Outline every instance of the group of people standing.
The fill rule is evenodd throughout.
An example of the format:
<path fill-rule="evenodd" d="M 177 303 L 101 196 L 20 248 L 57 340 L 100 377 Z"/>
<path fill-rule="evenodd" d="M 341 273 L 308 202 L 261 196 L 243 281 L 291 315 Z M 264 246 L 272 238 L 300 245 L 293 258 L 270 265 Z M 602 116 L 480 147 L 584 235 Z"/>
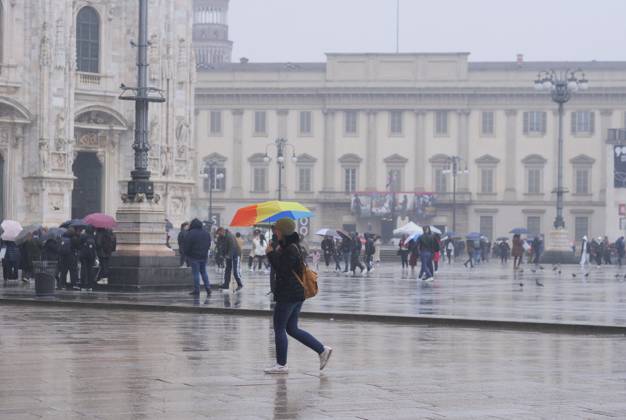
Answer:
<path fill-rule="evenodd" d="M 116 249 L 117 244 L 115 234 L 109 229 L 95 229 L 91 226 L 68 227 L 60 236 L 52 236 L 48 234 L 48 230 L 44 228 L 29 234 L 19 245 L 13 241 L 3 241 L 1 245 L 4 255 L 2 259 L 3 277 L 5 282 L 18 279 L 20 269 L 22 273 L 22 281 L 27 282 L 34 278 L 35 266 L 36 261 L 56 262 L 56 269 L 54 274 L 57 289 L 80 290 L 92 290 L 98 282 L 107 283 L 109 275 L 109 263 L 111 255 Z M 69 284 L 67 280 L 69 273 Z"/>
<path fill-rule="evenodd" d="M 342 235 L 341 237 L 325 236 L 321 243 L 321 250 L 326 268 L 330 269 L 331 264 L 334 263 L 334 270 L 346 273 L 351 272 L 355 275 L 358 268 L 360 273 L 367 272 L 371 272 L 380 261 L 380 252 L 381 240 L 380 236 L 374 234 L 368 233 L 361 235 L 356 231 L 349 235 Z M 344 268 L 340 267 L 342 262 L 344 263 Z"/>
<path fill-rule="evenodd" d="M 422 264 L 417 278 L 427 281 L 432 281 L 439 267 L 439 264 L 443 250 L 450 261 L 452 257 L 453 248 L 448 249 L 448 243 L 443 243 L 439 234 L 432 233 L 429 226 L 423 227 L 423 234 L 416 239 L 409 238 L 408 235 L 403 235 L 399 243 L 398 254 L 401 259 L 402 270 L 410 268 L 413 274 L 418 260 Z"/>
<path fill-rule="evenodd" d="M 623 236 L 621 236 L 613 243 L 610 242 L 607 236 L 589 239 L 585 236 L 584 236 L 581 243 L 580 258 L 580 265 L 583 266 L 588 264 L 595 263 L 599 266 L 603 264 L 613 264 L 613 255 L 618 265 L 622 266 L 624 258 L 626 253 L 625 248 L 625 240 Z"/>

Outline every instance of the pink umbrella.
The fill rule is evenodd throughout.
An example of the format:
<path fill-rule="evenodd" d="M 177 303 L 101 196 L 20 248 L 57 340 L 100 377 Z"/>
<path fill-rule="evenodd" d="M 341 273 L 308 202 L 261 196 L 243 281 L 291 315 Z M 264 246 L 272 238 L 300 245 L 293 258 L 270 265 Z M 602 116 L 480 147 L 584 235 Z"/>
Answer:
<path fill-rule="evenodd" d="M 85 223 L 94 227 L 97 228 L 111 229 L 118 225 L 116 221 L 113 217 L 102 213 L 94 213 L 87 216 L 83 219 Z"/>
<path fill-rule="evenodd" d="M 9 241 L 14 241 L 18 235 L 23 229 L 20 223 L 16 221 L 12 220 L 4 220 L 0 226 L 3 231 L 1 237 L 2 240 Z"/>

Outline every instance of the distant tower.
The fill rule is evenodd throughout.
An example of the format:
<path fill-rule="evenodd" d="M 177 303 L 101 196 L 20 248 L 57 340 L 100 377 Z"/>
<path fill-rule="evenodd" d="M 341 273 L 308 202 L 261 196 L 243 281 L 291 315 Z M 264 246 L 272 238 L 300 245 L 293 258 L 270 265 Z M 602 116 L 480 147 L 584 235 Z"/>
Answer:
<path fill-rule="evenodd" d="M 209 68 L 211 64 L 229 62 L 231 62 L 232 48 L 233 43 L 228 38 L 228 14 L 229 0 L 193 0 L 194 19 L 193 20 L 193 45 L 198 69 L 204 69 Z"/>

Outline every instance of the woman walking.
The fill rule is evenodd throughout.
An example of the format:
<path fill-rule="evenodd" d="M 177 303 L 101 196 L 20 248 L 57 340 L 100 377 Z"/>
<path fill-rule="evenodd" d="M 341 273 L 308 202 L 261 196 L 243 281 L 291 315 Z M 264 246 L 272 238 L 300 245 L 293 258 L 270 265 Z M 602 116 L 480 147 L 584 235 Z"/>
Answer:
<path fill-rule="evenodd" d="M 276 280 L 272 285 L 272 291 L 276 302 L 273 315 L 273 324 L 275 336 L 276 356 L 276 365 L 264 371 L 268 374 L 288 374 L 287 359 L 288 341 L 287 334 L 313 350 L 319 355 L 320 365 L 320 370 L 324 369 L 332 353 L 332 348 L 324 345 L 306 331 L 299 329 L 298 324 L 298 317 L 304 301 L 304 288 L 296 276 L 296 272 L 301 276 L 304 263 L 302 256 L 302 250 L 299 245 L 300 239 L 296 229 L 295 223 L 292 219 L 283 218 L 275 223 L 274 232 L 278 241 L 277 244 L 270 243 L 266 250 L 268 259 L 276 275 Z"/>
<path fill-rule="evenodd" d="M 514 234 L 512 242 L 512 249 L 511 254 L 513 258 L 514 263 L 513 268 L 516 269 L 520 266 L 522 261 L 522 257 L 524 253 L 523 241 L 521 239 L 519 234 Z"/>
<path fill-rule="evenodd" d="M 407 238 L 408 239 L 407 235 L 403 235 L 399 243 L 399 246 L 398 253 L 401 258 L 402 270 L 407 269 L 409 264 L 408 265 L 409 245 Z"/>

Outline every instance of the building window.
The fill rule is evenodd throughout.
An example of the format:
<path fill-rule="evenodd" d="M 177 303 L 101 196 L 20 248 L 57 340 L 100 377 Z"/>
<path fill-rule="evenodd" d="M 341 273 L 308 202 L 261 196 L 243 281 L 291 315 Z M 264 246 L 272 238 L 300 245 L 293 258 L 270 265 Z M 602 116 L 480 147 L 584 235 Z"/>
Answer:
<path fill-rule="evenodd" d="M 302 136 L 307 136 L 312 134 L 312 113 L 309 111 L 301 111 L 299 115 L 299 134 Z"/>
<path fill-rule="evenodd" d="M 356 135 L 358 132 L 358 113 L 355 111 L 346 111 L 344 115 L 345 121 L 344 120 L 345 125 L 344 130 L 345 134 L 352 135 Z"/>
<path fill-rule="evenodd" d="M 100 23 L 99 16 L 94 8 L 88 6 L 83 8 L 78 12 L 76 24 L 76 46 L 77 68 L 78 72 L 98 73 L 99 69 L 100 41 Z"/>
<path fill-rule="evenodd" d="M 529 111 L 522 114 L 524 119 L 523 124 L 523 130 L 524 134 L 537 135 L 541 135 L 545 134 L 546 130 L 547 120 L 547 113 L 540 111 Z"/>
<path fill-rule="evenodd" d="M 447 193 L 448 189 L 447 177 L 444 168 L 436 168 L 434 171 L 434 188 L 435 192 L 440 193 Z"/>
<path fill-rule="evenodd" d="M 268 172 L 266 167 L 253 167 L 253 187 L 252 192 L 267 192 L 267 180 Z"/>
<path fill-rule="evenodd" d="M 351 167 L 349 168 L 344 168 L 344 191 L 347 193 L 352 193 L 357 191 L 357 168 Z"/>
<path fill-rule="evenodd" d="M 576 194 L 589 194 L 590 192 L 589 180 L 590 176 L 589 169 L 585 168 L 576 168 L 575 171 L 575 183 L 574 190 Z"/>
<path fill-rule="evenodd" d="M 528 237 L 533 237 L 539 235 L 541 232 L 541 217 L 539 216 L 527 216 L 527 221 L 526 219 L 527 225 L 526 225 L 528 232 Z"/>
<path fill-rule="evenodd" d="M 542 168 L 527 168 L 527 193 L 532 194 L 542 194 Z"/>
<path fill-rule="evenodd" d="M 494 111 L 483 111 L 481 114 L 481 134 L 484 136 L 493 136 L 495 131 L 494 128 L 495 123 L 494 118 Z"/>
<path fill-rule="evenodd" d="M 298 192 L 313 192 L 312 179 L 312 167 L 300 167 L 298 170 Z"/>
<path fill-rule="evenodd" d="M 221 135 L 222 133 L 222 115 L 221 111 L 211 111 L 210 114 L 210 134 L 213 135 Z"/>
<path fill-rule="evenodd" d="M 574 225 L 575 235 L 575 240 L 579 241 L 585 236 L 589 237 L 589 218 L 585 216 L 576 216 Z"/>
<path fill-rule="evenodd" d="M 448 111 L 435 111 L 435 135 L 440 136 L 444 136 L 448 135 Z"/>
<path fill-rule="evenodd" d="M 480 171 L 480 193 L 490 194 L 495 192 L 494 183 L 494 168 L 482 168 Z"/>
<path fill-rule="evenodd" d="M 214 167 L 212 170 L 212 174 L 208 174 L 211 176 L 204 178 L 204 191 L 209 193 L 209 183 L 212 178 L 213 191 L 223 192 L 226 188 L 226 169 L 222 167 Z"/>
<path fill-rule="evenodd" d="M 266 118 L 267 116 L 265 111 L 255 111 L 254 118 L 254 134 L 257 135 L 266 135 L 267 131 L 266 130 Z"/>
<path fill-rule="evenodd" d="M 389 115 L 390 115 L 390 133 L 393 135 L 402 135 L 403 131 L 403 111 L 391 111 Z"/>
<path fill-rule="evenodd" d="M 595 126 L 595 119 L 594 112 L 588 111 L 576 111 L 571 113 L 571 130 L 572 134 L 584 134 L 588 135 L 593 134 Z"/>
<path fill-rule="evenodd" d="M 480 233 L 485 236 L 491 241 L 493 238 L 493 216 L 487 215 L 489 216 L 480 216 Z"/>

